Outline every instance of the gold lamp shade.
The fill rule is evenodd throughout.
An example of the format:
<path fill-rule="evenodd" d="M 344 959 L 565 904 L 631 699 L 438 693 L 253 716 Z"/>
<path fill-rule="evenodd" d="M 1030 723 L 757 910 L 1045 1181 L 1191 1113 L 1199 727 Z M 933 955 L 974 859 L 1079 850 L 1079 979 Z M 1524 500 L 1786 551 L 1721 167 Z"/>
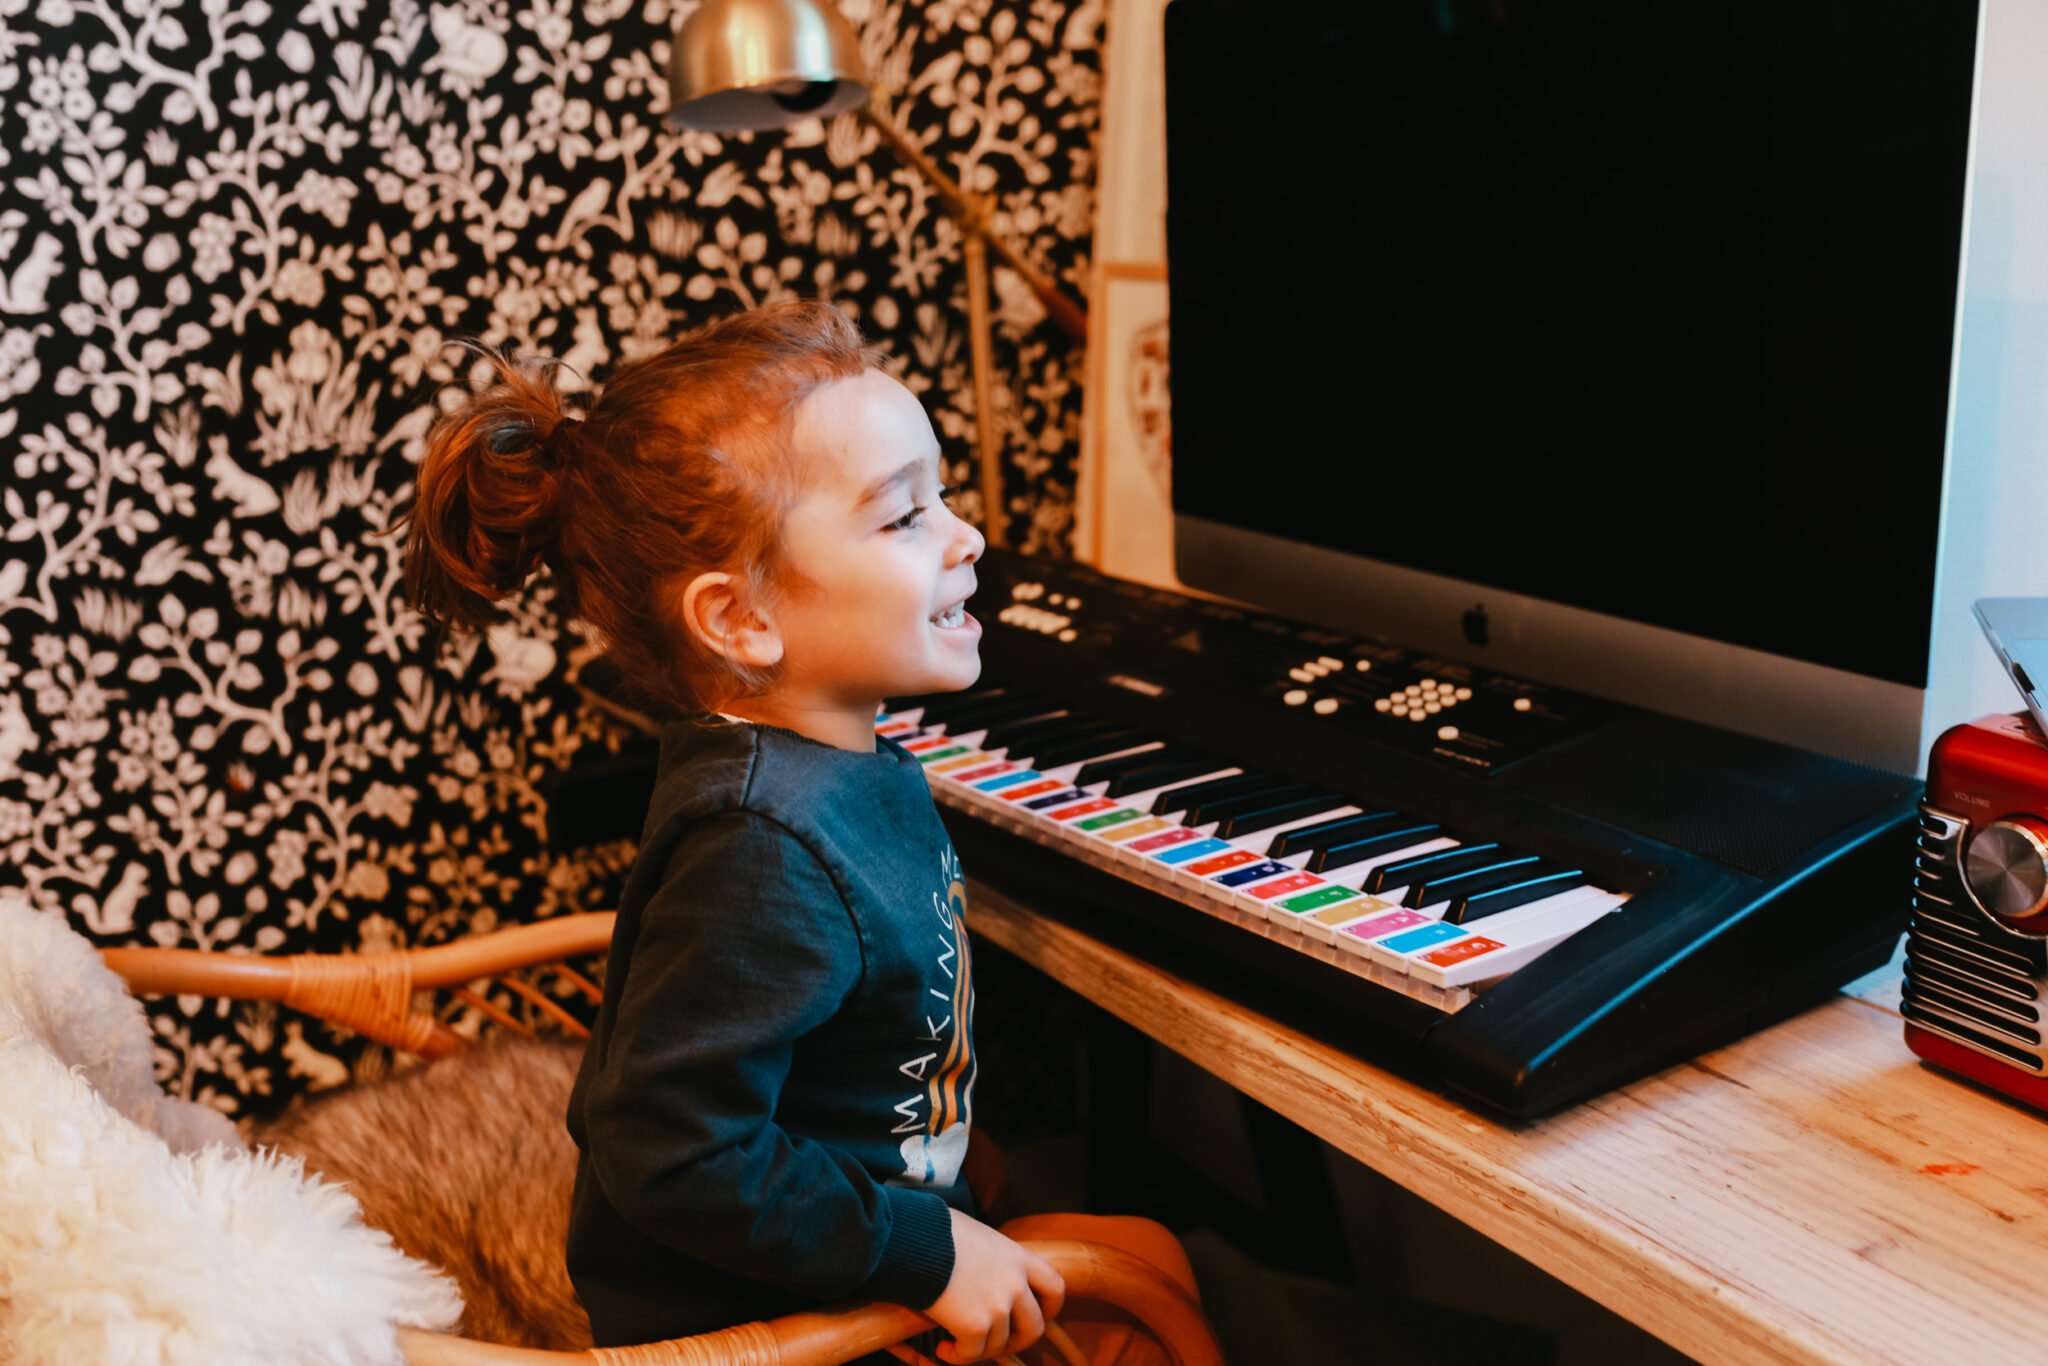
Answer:
<path fill-rule="evenodd" d="M 868 96 L 868 81 L 853 29 L 828 0 L 707 0 L 683 22 L 673 41 L 668 70 L 671 104 L 665 120 L 670 126 L 720 132 L 782 128 L 808 118 L 829 116 L 860 106 Z"/>

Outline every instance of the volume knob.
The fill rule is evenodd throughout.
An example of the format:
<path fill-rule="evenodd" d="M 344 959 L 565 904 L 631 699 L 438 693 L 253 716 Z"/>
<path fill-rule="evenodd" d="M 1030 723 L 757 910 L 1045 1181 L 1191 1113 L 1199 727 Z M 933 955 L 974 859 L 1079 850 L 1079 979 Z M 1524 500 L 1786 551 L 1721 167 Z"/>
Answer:
<path fill-rule="evenodd" d="M 1981 907 L 2008 921 L 2030 918 L 2048 907 L 2048 825 L 2029 817 L 2015 817 L 1997 821 L 1975 834 L 1967 847 L 1963 870 L 1968 887 Z"/>

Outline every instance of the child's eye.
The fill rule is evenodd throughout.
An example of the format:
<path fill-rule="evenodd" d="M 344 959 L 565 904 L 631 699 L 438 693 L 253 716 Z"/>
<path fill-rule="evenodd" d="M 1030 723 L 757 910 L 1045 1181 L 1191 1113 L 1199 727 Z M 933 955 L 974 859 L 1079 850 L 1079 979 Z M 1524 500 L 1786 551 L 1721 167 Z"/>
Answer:
<path fill-rule="evenodd" d="M 919 523 L 926 506 L 921 504 L 915 506 L 901 517 L 886 525 L 883 529 L 887 531 L 894 531 L 910 529 Z"/>

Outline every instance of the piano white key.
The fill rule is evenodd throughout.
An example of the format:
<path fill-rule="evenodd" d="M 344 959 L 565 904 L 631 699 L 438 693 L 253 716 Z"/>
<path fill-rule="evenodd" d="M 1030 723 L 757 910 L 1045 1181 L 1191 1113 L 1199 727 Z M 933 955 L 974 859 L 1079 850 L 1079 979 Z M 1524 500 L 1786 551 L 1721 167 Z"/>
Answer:
<path fill-rule="evenodd" d="M 1439 836 L 1319 874 L 1332 883 L 1359 889 L 1372 872 L 1384 864 L 1424 854 L 1458 847 L 1460 840 Z"/>
<path fill-rule="evenodd" d="M 1405 940 L 1402 934 L 1380 937 L 1368 942 L 1368 957 L 1384 967 L 1405 973 L 1414 959 L 1425 953 L 1479 933 L 1478 926 L 1491 922 L 1505 933 L 1518 922 L 1537 919 L 1553 914 L 1566 913 L 1579 906 L 1609 895 L 1596 888 L 1582 886 L 1549 898 L 1488 917 L 1470 927 L 1443 925 L 1430 931 L 1432 938 L 1426 942 L 1420 937 Z M 1447 902 L 1435 908 L 1433 918 L 1441 916 Z"/>
<path fill-rule="evenodd" d="M 1615 892 L 1602 894 L 1509 924 L 1488 928 L 1496 916 L 1475 922 L 1471 935 L 1414 958 L 1408 965 L 1409 974 L 1428 984 L 1443 987 L 1464 986 L 1510 974 L 1621 905 L 1628 898 Z"/>

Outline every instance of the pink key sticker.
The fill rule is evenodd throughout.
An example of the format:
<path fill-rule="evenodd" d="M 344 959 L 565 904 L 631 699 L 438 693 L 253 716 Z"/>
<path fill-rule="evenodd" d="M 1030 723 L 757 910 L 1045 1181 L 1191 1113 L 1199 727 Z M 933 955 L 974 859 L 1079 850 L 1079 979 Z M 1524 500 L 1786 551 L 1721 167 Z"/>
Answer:
<path fill-rule="evenodd" d="M 1477 935 L 1471 935 L 1455 943 L 1418 956 L 1420 960 L 1441 967 L 1453 965 L 1505 947 L 1501 942 Z"/>
<path fill-rule="evenodd" d="M 1251 885 L 1243 889 L 1259 899 L 1269 900 L 1281 895 L 1322 885 L 1325 880 L 1311 873 L 1302 872 Z"/>
<path fill-rule="evenodd" d="M 1207 876 L 1258 861 L 1259 855 L 1246 850 L 1234 850 L 1228 853 L 1197 861 L 1186 866 L 1186 871 L 1197 876 Z"/>
<path fill-rule="evenodd" d="M 1344 932 L 1362 939 L 1373 939 L 1428 922 L 1431 919 L 1407 908 L 1344 927 Z"/>
<path fill-rule="evenodd" d="M 1135 852 L 1150 853 L 1188 841 L 1198 837 L 1195 831 L 1186 827 L 1178 827 L 1168 832 L 1138 840 L 1127 846 Z"/>
<path fill-rule="evenodd" d="M 1114 800 L 1106 798 L 1096 798 L 1070 807 L 1060 808 L 1043 813 L 1053 820 L 1063 822 L 1113 808 L 1118 805 Z M 1055 782 L 1051 785 L 1055 788 L 1064 785 Z"/>

